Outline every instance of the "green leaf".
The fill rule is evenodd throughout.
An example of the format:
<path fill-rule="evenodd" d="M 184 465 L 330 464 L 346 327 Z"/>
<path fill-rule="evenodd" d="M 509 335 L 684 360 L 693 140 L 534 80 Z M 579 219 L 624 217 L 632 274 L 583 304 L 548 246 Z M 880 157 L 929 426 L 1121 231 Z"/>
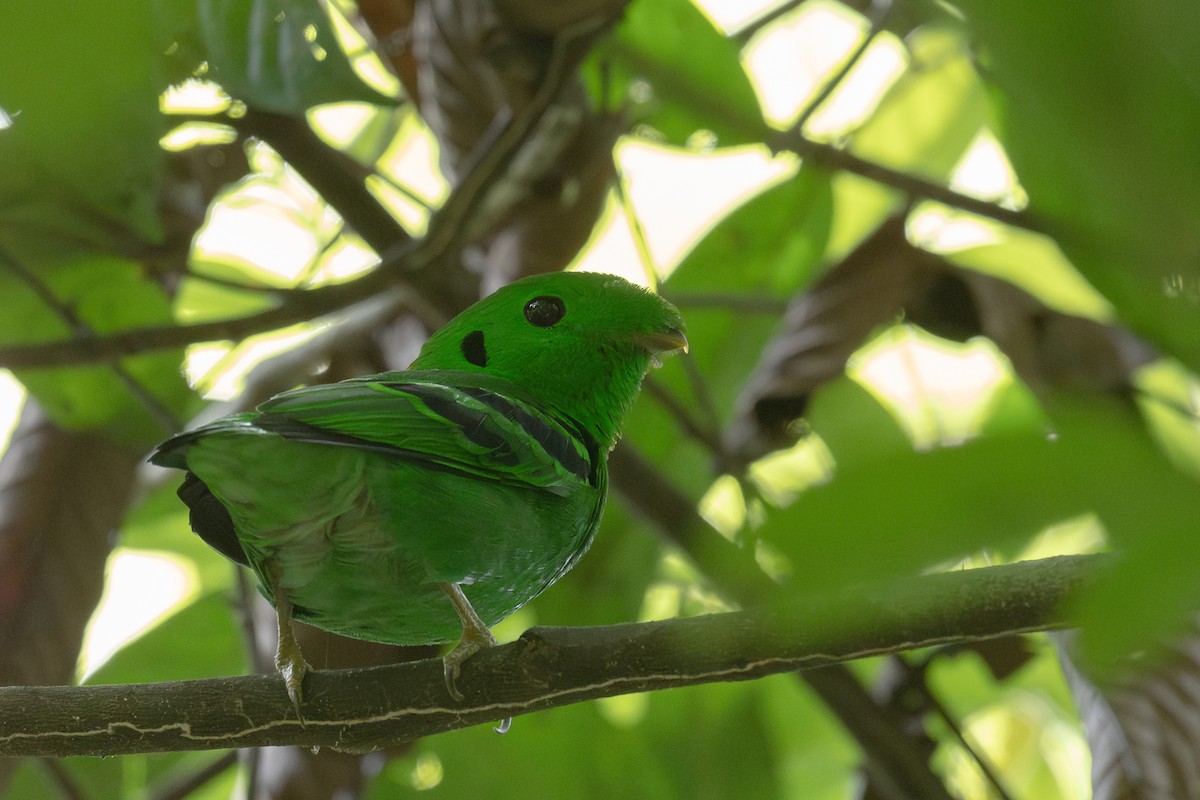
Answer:
<path fill-rule="evenodd" d="M 670 143 L 683 144 L 699 129 L 713 132 L 721 146 L 760 141 L 767 131 L 755 93 L 740 64 L 740 43 L 723 36 L 688 0 L 658 0 L 648 3 L 631 3 L 611 42 L 601 48 L 597 60 L 600 66 L 600 83 L 616 77 L 619 86 L 640 78 L 653 89 L 653 98 L 636 118 L 663 134 Z"/>
<path fill-rule="evenodd" d="M 967 248 L 947 255 L 952 262 L 1010 282 L 1026 290 L 1048 306 L 1063 313 L 1106 322 L 1112 320 L 1114 312 L 1109 302 L 1091 286 L 1065 258 L 1053 240 L 1043 235 L 1011 228 L 1003 233 L 1003 239 L 997 243 Z"/>
<path fill-rule="evenodd" d="M 1088 513 L 1096 513 L 1121 557 L 1115 569 L 1098 582 L 1079 607 L 1085 624 L 1082 638 L 1087 656 L 1100 665 L 1156 643 L 1188 621 L 1200 603 L 1200 543 L 1193 530 L 1200 515 L 1200 487 L 1154 446 L 1132 405 L 1120 400 L 1054 396 L 1048 430 L 1038 425 L 1003 425 L 994 433 L 956 447 L 917 453 L 905 444 L 897 427 L 864 392 L 846 381 L 818 394 L 809 418 L 815 430 L 825 438 L 838 464 L 831 483 L 809 491 L 790 507 L 771 513 L 758 533 L 788 557 L 794 566 L 791 582 L 800 591 L 815 592 L 912 573 L 981 551 L 1008 553 L 1044 527 Z"/>
<path fill-rule="evenodd" d="M 173 320 L 168 300 L 158 285 L 148 280 L 139 265 L 121 258 L 98 255 L 81 255 L 61 261 L 37 261 L 38 246 L 26 248 L 33 255 L 28 262 L 18 262 L 23 274 L 37 281 L 38 289 L 16 275 L 11 263 L 0 267 L 0 343 L 9 344 L 48 341 L 64 341 L 88 335 L 62 317 L 67 312 L 90 332 L 105 333 L 146 325 L 168 324 Z M 18 370 L 17 376 L 60 425 L 72 429 L 98 429 L 131 446 L 146 447 L 172 431 L 152 405 L 158 405 L 169 414 L 179 414 L 191 395 L 179 371 L 182 350 L 165 349 L 120 360 L 124 377 L 105 364 L 71 367 Z M 48 304 L 46 293 L 53 297 L 54 307 Z"/>
<path fill-rule="evenodd" d="M 318 104 L 358 100 L 379 104 L 394 104 L 395 100 L 379 93 L 362 82 L 353 70 L 335 36 L 328 16 L 316 0 L 195 0 L 196 29 L 205 51 L 212 77 L 231 94 L 256 109 L 287 114 L 299 114 Z"/>
<path fill-rule="evenodd" d="M 1079 271 L 1116 306 L 1121 319 L 1195 370 L 1200 370 L 1200 228 L 1200 159 L 1196 159 L 1196 133 L 1200 128 L 1200 96 L 1195 77 L 1200 71 L 1200 4 L 1094 3 L 1073 0 L 1050 4 L 1028 1 L 1002 4 L 966 0 L 960 3 L 977 35 L 986 74 L 998 88 L 994 103 L 999 135 L 1030 198 L 1030 210 L 1042 220 Z"/>
<path fill-rule="evenodd" d="M 962 31 L 955 26 L 929 25 L 914 31 L 907 43 L 912 63 L 886 94 L 870 118 L 852 137 L 851 148 L 856 155 L 901 171 L 910 172 L 932 180 L 947 178 L 985 122 L 985 93 L 973 67 Z"/>
<path fill-rule="evenodd" d="M 756 195 L 724 217 L 687 255 L 670 279 L 670 290 L 693 290 L 768 291 L 779 297 L 787 297 L 812 279 L 825 248 L 834 214 L 830 175 L 824 170 L 804 165 L 795 176 Z"/>
<path fill-rule="evenodd" d="M 759 535 L 788 556 L 794 567 L 792 583 L 803 591 L 820 592 L 855 583 L 882 580 L 917 572 L 936 563 L 965 556 L 985 547 L 1010 548 L 1029 538 L 1045 525 L 1084 512 L 1086 500 L 1041 489 L 1042 481 L 1049 481 L 1061 458 L 1060 451 L 1043 433 L 1029 429 L 1000 436 L 984 437 L 960 446 L 923 452 L 913 451 L 897 425 L 864 390 L 846 380 L 818 393 L 808 420 L 825 440 L 838 464 L 831 483 L 808 491 L 789 507 L 770 514 Z"/>
<path fill-rule="evenodd" d="M 153 10 L 146 0 L 117 0 L 105 3 L 78 3 L 53 14 L 34 4 L 19 4 L 5 9 L 3 31 L 0 35 L 0 106 L 11 119 L 11 127 L 0 128 L 0 161 L 4 166 L 0 189 L 0 243 L 16 231 L 62 246 L 101 243 L 110 248 L 131 247 L 133 238 L 155 243 L 163 236 L 157 213 L 157 195 L 164 160 L 156 141 L 166 129 L 158 109 L 158 94 L 165 86 L 162 53 L 166 46 L 155 31 Z"/>
<path fill-rule="evenodd" d="M 446 797 L 487 797 L 493 800 L 535 800 L 561 797 L 566 786 L 571 797 L 586 800 L 627 796 L 709 798 L 784 796 L 780 782 L 790 767 L 788 750 L 780 750 L 766 737 L 765 718 L 789 712 L 792 722 L 812 718 L 812 701 L 794 690 L 790 678 L 747 685 L 717 684 L 617 699 L 641 707 L 630 714 L 610 713 L 597 704 L 572 706 L 522 718 L 519 736 L 500 738 L 485 726 L 422 740 L 417 746 L 416 764 L 429 759 L 441 767 L 441 780 L 435 791 Z M 380 799 L 407 795 L 413 788 L 414 761 L 394 761 L 386 769 L 367 797 Z M 730 758 L 730 742 L 738 742 L 736 758 Z"/>
<path fill-rule="evenodd" d="M 87 680 L 89 684 L 149 683 L 162 681 L 197 679 L 244 673 L 247 668 L 242 634 L 232 612 L 229 594 L 222 590 L 207 594 L 134 640 L 118 651 Z"/>

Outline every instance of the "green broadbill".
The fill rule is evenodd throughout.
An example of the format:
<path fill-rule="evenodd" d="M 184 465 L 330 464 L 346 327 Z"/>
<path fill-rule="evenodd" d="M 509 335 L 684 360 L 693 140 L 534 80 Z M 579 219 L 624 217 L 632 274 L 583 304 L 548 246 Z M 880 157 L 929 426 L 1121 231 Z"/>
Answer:
<path fill-rule="evenodd" d="M 678 311 L 656 295 L 613 275 L 556 273 L 519 280 L 470 307 L 431 337 L 410 369 L 286 391 L 247 413 L 235 414 L 168 440 L 150 457 L 154 464 L 188 470 L 178 494 L 189 507 L 191 527 L 212 547 L 255 572 L 260 590 L 277 608 L 280 634 L 276 662 L 296 707 L 306 666 L 291 631 L 292 617 L 349 637 L 396 644 L 427 644 L 460 639 L 444 660 L 449 691 L 460 698 L 454 680 L 462 661 L 495 641 L 489 629 L 563 576 L 587 550 L 599 523 L 607 489 L 606 459 L 652 360 L 687 345 Z"/>

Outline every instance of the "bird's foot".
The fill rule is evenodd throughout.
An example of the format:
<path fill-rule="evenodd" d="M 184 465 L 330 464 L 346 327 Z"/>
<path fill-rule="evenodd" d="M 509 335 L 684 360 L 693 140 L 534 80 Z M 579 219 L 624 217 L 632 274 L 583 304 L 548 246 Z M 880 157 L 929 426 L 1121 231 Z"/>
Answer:
<path fill-rule="evenodd" d="M 302 688 L 303 680 L 310 668 L 304 659 L 294 639 L 290 639 L 293 646 L 286 654 L 282 641 L 275 657 L 275 666 L 282 677 L 290 700 L 302 725 L 304 721 L 300 709 L 302 698 Z"/>
<path fill-rule="evenodd" d="M 278 565 L 272 565 L 271 573 L 278 626 L 278 642 L 275 657 L 275 666 L 285 682 L 286 689 L 300 723 L 304 726 L 304 719 L 300 709 L 302 698 L 302 682 L 310 668 L 304 659 L 291 624 L 293 604 L 282 586 Z"/>
<path fill-rule="evenodd" d="M 479 651 L 496 645 L 497 641 L 488 628 L 477 629 L 464 626 L 462 637 L 456 646 L 443 657 L 444 674 L 448 691 L 454 699 L 462 702 L 465 698 L 457 687 L 457 680 L 460 674 L 462 664 Z"/>
<path fill-rule="evenodd" d="M 463 663 L 479 651 L 496 645 L 497 641 L 487 626 L 477 615 L 460 587 L 451 583 L 443 583 L 441 587 L 450 600 L 462 623 L 462 633 L 459 642 L 443 657 L 444 675 L 448 691 L 453 698 L 461 702 L 466 698 L 457 687 L 457 681 Z"/>

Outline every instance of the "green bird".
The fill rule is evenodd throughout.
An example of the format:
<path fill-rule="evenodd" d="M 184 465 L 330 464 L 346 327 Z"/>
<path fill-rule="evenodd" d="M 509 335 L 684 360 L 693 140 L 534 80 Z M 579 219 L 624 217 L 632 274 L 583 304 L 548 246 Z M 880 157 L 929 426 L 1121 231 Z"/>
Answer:
<path fill-rule="evenodd" d="M 537 275 L 508 285 L 464 311 L 431 337 L 410 369 L 286 391 L 246 413 L 235 414 L 167 440 L 150 457 L 154 464 L 188 471 L 178 493 L 190 510 L 190 527 L 212 547 L 255 573 L 259 590 L 277 609 L 279 641 L 275 660 L 298 714 L 306 665 L 290 626 L 293 618 L 344 636 L 402 645 L 460 641 L 444 657 L 447 687 L 460 700 L 455 681 L 464 660 L 496 642 L 489 629 L 562 577 L 588 549 L 601 519 L 607 488 L 607 457 L 650 365 L 667 352 L 688 348 L 679 311 L 658 296 L 616 276 L 585 273 Z"/>

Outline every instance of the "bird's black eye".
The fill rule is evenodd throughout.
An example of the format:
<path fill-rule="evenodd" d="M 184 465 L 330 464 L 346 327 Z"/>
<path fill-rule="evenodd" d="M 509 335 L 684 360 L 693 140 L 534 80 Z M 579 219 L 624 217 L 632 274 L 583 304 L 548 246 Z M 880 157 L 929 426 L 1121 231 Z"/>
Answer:
<path fill-rule="evenodd" d="M 565 316 L 566 308 L 561 298 L 550 296 L 539 296 L 529 301 L 524 308 L 524 315 L 529 322 L 538 327 L 547 328 L 556 324 Z"/>

